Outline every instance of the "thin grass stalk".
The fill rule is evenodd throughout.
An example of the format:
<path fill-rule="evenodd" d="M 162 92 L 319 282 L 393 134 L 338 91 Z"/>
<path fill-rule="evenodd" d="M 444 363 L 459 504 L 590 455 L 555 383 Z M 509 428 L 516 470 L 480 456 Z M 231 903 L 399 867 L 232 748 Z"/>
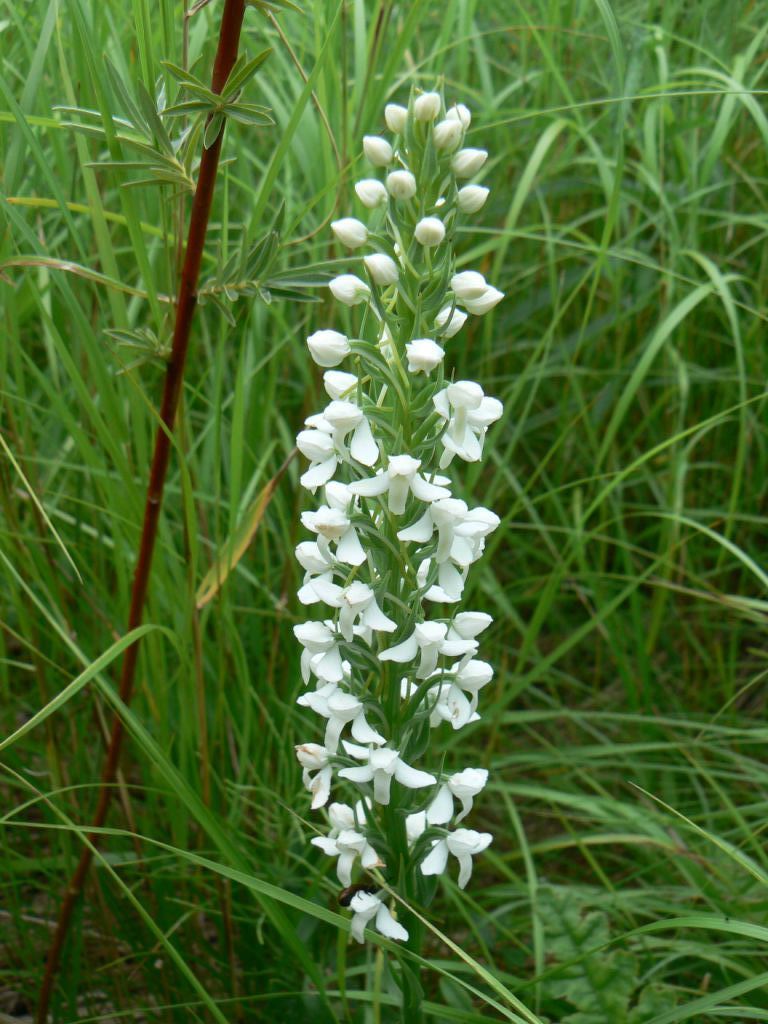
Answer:
<path fill-rule="evenodd" d="M 161 406 L 146 497 L 139 551 L 133 579 L 127 629 L 132 630 L 142 623 L 171 448 L 171 438 L 182 388 L 183 376 L 197 296 L 197 286 L 224 132 L 224 124 L 212 146 L 203 149 L 191 213 L 187 243 L 181 272 L 176 306 L 172 350 L 166 369 Z M 89 872 L 95 850 L 100 844 L 99 831 L 105 822 L 113 794 L 124 734 L 124 722 L 117 712 L 114 717 L 108 746 L 105 756 L 97 805 L 88 839 L 62 900 L 56 927 L 49 949 L 36 1014 L 36 1024 L 45 1024 L 55 981 L 73 912 Z M 211 82 L 212 91 L 220 93 L 236 61 L 246 0 L 225 0 Z M 118 690 L 121 701 L 128 706 L 132 698 L 139 647 L 135 643 L 126 649 L 122 664 Z"/>

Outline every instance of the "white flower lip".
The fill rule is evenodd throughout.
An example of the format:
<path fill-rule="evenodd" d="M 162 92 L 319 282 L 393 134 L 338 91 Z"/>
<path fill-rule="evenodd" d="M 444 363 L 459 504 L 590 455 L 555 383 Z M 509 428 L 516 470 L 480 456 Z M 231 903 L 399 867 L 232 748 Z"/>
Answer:
<path fill-rule="evenodd" d="M 392 147 L 388 141 L 378 136 L 365 136 L 363 139 L 363 147 L 366 158 L 375 166 L 380 167 L 386 166 L 392 162 L 393 158 L 393 152 Z"/>
<path fill-rule="evenodd" d="M 428 216 L 420 220 L 416 225 L 414 231 L 414 236 L 419 243 L 426 247 L 435 247 L 441 243 L 445 237 L 445 227 L 442 221 L 438 217 Z"/>
<path fill-rule="evenodd" d="M 384 185 L 376 179 L 362 179 L 356 183 L 354 187 L 357 195 L 362 204 L 368 208 L 373 209 L 387 202 L 387 191 Z"/>

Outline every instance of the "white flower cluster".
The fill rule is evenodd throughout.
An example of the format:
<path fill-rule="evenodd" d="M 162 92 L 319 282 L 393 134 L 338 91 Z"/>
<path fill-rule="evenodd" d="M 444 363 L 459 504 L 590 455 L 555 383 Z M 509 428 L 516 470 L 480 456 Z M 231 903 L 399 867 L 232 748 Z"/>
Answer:
<path fill-rule="evenodd" d="M 355 806 L 334 802 L 328 808 L 330 832 L 311 841 L 335 861 L 339 882 L 350 887 L 355 868 L 383 871 L 389 886 L 407 897 L 428 903 L 425 878 L 445 872 L 450 854 L 458 860 L 460 888 L 470 880 L 473 857 L 490 845 L 492 835 L 459 826 L 487 781 L 487 771 L 476 767 L 438 775 L 410 763 L 427 749 L 430 731 L 447 721 L 454 730 L 478 719 L 478 691 L 492 680 L 492 667 L 478 658 L 478 637 L 493 621 L 483 612 L 457 611 L 470 566 L 482 556 L 486 538 L 500 523 L 495 513 L 453 496 L 446 470 L 455 459 L 476 463 L 482 457 L 486 431 L 502 414 L 502 404 L 473 381 L 451 379 L 445 368 L 445 345 L 464 327 L 469 315 L 484 315 L 504 297 L 476 271 L 456 272 L 451 241 L 457 221 L 483 207 L 489 190 L 478 184 L 459 184 L 484 167 L 486 151 L 461 147 L 472 116 L 463 104 L 446 110 L 439 92 L 413 95 L 409 107 L 388 104 L 384 118 L 395 140 L 369 135 L 362 140 L 365 158 L 384 175 L 357 181 L 355 194 L 371 216 L 368 224 L 349 216 L 331 224 L 338 241 L 351 249 L 372 248 L 360 259 L 362 275 L 346 272 L 329 283 L 336 301 L 363 312 L 357 338 L 327 327 L 307 338 L 311 357 L 323 368 L 328 404 L 298 433 L 297 446 L 309 463 L 300 480 L 318 504 L 300 517 L 314 539 L 300 542 L 295 553 L 306 575 L 297 597 L 303 605 L 321 607 L 315 618 L 295 626 L 305 684 L 315 684 L 298 701 L 326 721 L 323 743 L 305 743 L 296 748 L 313 809 L 324 808 L 338 784 L 355 787 Z M 369 877 L 347 902 L 353 912 L 352 933 L 359 942 L 369 921 L 385 936 L 406 941 L 409 936 Z M 345 361 L 352 372 L 335 368 Z"/>

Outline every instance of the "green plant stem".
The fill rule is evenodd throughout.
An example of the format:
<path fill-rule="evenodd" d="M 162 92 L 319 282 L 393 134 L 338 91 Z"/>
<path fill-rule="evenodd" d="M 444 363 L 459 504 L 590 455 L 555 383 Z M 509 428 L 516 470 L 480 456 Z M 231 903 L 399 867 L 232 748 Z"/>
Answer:
<path fill-rule="evenodd" d="M 189 232 L 179 284 L 171 355 L 166 369 L 160 414 L 146 496 L 142 530 L 132 588 L 127 630 L 132 630 L 142 623 L 171 448 L 172 435 L 183 382 L 183 376 L 197 297 L 197 286 L 215 185 L 224 129 L 223 124 L 218 136 L 209 148 L 203 150 L 190 218 Z M 62 900 L 56 927 L 49 949 L 36 1014 L 37 1024 L 45 1024 L 57 972 L 74 910 L 90 869 L 95 849 L 100 843 L 99 830 L 106 819 L 113 793 L 124 735 L 124 722 L 117 712 L 113 720 L 109 743 L 105 756 L 97 805 L 88 839 Z M 219 93 L 236 61 L 246 0 L 225 0 L 211 84 L 212 91 Z M 121 701 L 128 706 L 133 692 L 139 646 L 135 643 L 126 649 L 122 663 L 118 690 Z"/>

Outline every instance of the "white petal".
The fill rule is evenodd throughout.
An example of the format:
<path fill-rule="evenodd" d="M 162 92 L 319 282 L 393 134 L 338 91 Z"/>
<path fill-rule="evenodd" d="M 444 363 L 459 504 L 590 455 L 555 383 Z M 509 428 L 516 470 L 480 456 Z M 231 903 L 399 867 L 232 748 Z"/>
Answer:
<path fill-rule="evenodd" d="M 373 466 L 379 458 L 379 449 L 373 437 L 369 422 L 365 417 L 355 429 L 350 446 L 350 453 L 355 460 L 369 467 Z"/>
<path fill-rule="evenodd" d="M 472 871 L 472 857 L 468 854 L 462 854 L 457 857 L 460 868 L 458 883 L 459 888 L 464 889 L 471 877 Z"/>
<path fill-rule="evenodd" d="M 333 476 L 338 464 L 337 456 L 333 455 L 324 461 L 311 466 L 300 478 L 300 482 L 303 487 L 309 490 L 314 491 L 317 487 L 322 486 L 328 482 Z"/>
<path fill-rule="evenodd" d="M 342 537 L 338 543 L 336 551 L 338 559 L 346 564 L 354 566 L 362 565 L 367 558 L 356 531 L 353 527 L 347 531 Z"/>
<path fill-rule="evenodd" d="M 337 864 L 337 876 L 343 886 L 349 886 L 351 883 L 351 873 L 357 854 L 353 851 L 346 850 L 341 852 Z"/>
<path fill-rule="evenodd" d="M 447 844 L 445 839 L 440 839 L 434 843 L 431 851 L 421 864 L 421 870 L 424 875 L 439 875 L 444 872 L 447 864 L 448 856 L 448 851 Z"/>
<path fill-rule="evenodd" d="M 368 724 L 364 714 L 359 714 L 353 721 L 351 729 L 352 736 L 359 742 L 363 744 L 382 744 L 386 743 L 386 739 L 377 732 Z"/>
<path fill-rule="evenodd" d="M 398 539 L 402 541 L 411 541 L 425 543 L 431 538 L 434 529 L 433 522 L 428 510 L 427 510 L 422 517 L 409 527 L 400 530 L 397 534 Z"/>
<path fill-rule="evenodd" d="M 407 941 L 409 936 L 407 931 L 404 927 L 394 920 L 388 908 L 382 903 L 376 915 L 376 929 L 382 934 L 389 938 L 401 941 Z"/>
<path fill-rule="evenodd" d="M 326 837 L 313 837 L 310 842 L 324 851 L 323 852 L 331 856 L 337 856 L 339 853 L 338 847 L 334 839 Z"/>
<path fill-rule="evenodd" d="M 362 623 L 369 628 L 377 631 L 392 632 L 397 629 L 397 624 L 384 613 L 375 601 L 364 611 L 362 618 Z"/>
<path fill-rule="evenodd" d="M 409 638 L 397 645 L 379 652 L 378 656 L 380 661 L 393 661 L 399 663 L 405 663 L 412 660 L 417 656 L 419 649 L 415 636 L 412 634 Z"/>
<path fill-rule="evenodd" d="M 414 789 L 423 788 L 435 784 L 437 780 L 434 776 L 427 772 L 413 768 L 400 760 L 397 765 L 394 775 L 397 781 L 408 788 Z"/>
<path fill-rule="evenodd" d="M 371 781 L 373 777 L 373 770 L 367 765 L 357 767 L 350 767 L 341 769 L 338 773 L 339 777 L 359 784 Z"/>
<path fill-rule="evenodd" d="M 355 495 L 366 497 L 372 497 L 380 495 L 386 492 L 389 487 L 389 475 L 385 472 L 374 477 L 354 482 L 349 485 L 349 490 Z"/>
<path fill-rule="evenodd" d="M 438 486 L 427 481 L 418 473 L 411 482 L 411 489 L 414 495 L 422 501 L 431 502 L 443 498 L 450 497 L 450 491 L 446 488 Z"/>
<path fill-rule="evenodd" d="M 449 822 L 453 814 L 453 799 L 450 791 L 446 785 L 440 787 L 437 795 L 427 808 L 426 817 L 430 825 L 440 825 Z"/>

